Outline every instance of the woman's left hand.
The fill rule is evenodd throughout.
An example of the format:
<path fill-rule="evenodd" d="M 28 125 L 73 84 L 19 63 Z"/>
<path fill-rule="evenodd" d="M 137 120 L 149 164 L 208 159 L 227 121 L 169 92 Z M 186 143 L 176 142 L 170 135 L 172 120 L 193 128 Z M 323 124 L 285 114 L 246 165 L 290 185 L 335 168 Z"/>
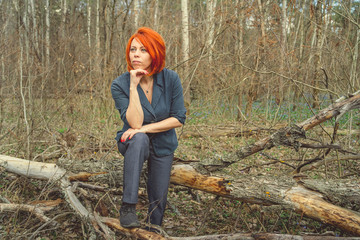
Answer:
<path fill-rule="evenodd" d="M 144 132 L 139 129 L 137 129 L 129 128 L 128 130 L 124 132 L 122 136 L 120 141 L 123 142 L 124 142 L 129 139 L 129 140 L 137 133 L 142 132 Z"/>

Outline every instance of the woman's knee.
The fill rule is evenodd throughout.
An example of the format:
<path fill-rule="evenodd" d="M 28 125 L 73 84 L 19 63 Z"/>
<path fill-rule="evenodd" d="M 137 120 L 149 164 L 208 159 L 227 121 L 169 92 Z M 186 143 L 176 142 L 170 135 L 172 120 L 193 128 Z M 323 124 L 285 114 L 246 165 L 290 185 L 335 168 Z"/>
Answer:
<path fill-rule="evenodd" d="M 131 142 L 129 141 L 134 141 L 138 143 L 143 143 L 147 145 L 149 144 L 149 136 L 148 138 L 147 134 L 143 133 L 137 133 L 129 140 L 127 141 Z"/>

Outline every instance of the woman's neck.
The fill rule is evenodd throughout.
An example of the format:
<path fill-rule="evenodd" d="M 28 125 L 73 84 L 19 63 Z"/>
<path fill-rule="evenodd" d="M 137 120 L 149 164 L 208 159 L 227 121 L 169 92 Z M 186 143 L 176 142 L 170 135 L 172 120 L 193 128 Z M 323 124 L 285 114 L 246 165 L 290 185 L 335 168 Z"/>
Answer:
<path fill-rule="evenodd" d="M 141 81 L 145 84 L 150 83 L 153 79 L 153 77 L 151 76 L 146 76 L 146 75 L 142 77 Z"/>

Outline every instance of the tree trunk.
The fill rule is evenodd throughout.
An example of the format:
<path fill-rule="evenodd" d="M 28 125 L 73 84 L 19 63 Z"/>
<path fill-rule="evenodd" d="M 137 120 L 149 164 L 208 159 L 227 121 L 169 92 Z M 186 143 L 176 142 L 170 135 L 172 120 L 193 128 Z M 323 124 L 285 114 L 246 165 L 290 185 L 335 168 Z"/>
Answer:
<path fill-rule="evenodd" d="M 101 74 L 101 64 L 100 45 L 101 47 L 100 38 L 100 0 L 97 0 L 96 3 L 96 22 L 95 41 L 95 54 L 96 52 L 95 59 L 96 59 L 95 64 L 96 67 L 95 67 L 97 75 L 100 76 Z"/>
<path fill-rule="evenodd" d="M 236 50 L 238 61 L 240 64 L 242 61 L 242 55 L 244 43 L 244 38 L 245 20 L 245 16 L 243 8 L 244 6 L 244 2 L 240 0 L 237 3 L 238 6 L 235 7 L 236 16 L 238 16 L 239 22 L 237 27 L 238 29 L 238 39 L 236 42 Z M 243 100 L 244 86 L 243 82 L 239 83 L 241 84 L 238 84 L 237 91 L 237 120 L 239 121 L 243 118 L 242 107 Z M 244 76 L 244 74 L 243 67 L 238 64 L 236 64 L 236 74 L 238 71 L 240 75 L 236 76 L 241 82 Z"/>
<path fill-rule="evenodd" d="M 46 13 L 46 35 L 45 39 L 46 43 L 46 68 L 50 68 L 50 34 L 50 9 L 49 0 L 47 0 L 45 1 L 46 5 L 45 7 Z"/>
<path fill-rule="evenodd" d="M 189 38 L 189 22 L 188 11 L 189 13 L 188 6 L 188 0 L 181 0 L 182 25 L 182 57 L 184 64 L 183 76 L 183 80 L 184 96 L 185 106 L 187 107 L 189 106 L 191 101 L 190 86 L 190 82 L 189 73 L 190 71 L 189 66 L 189 62 L 188 62 L 190 57 L 189 54 L 190 47 Z"/>
<path fill-rule="evenodd" d="M 160 20 L 159 11 L 159 2 L 158 0 L 154 0 L 154 26 L 156 30 L 157 28 L 159 32 L 160 27 L 159 24 Z"/>
<path fill-rule="evenodd" d="M 247 103 L 245 111 L 246 116 L 250 117 L 252 112 L 253 103 L 257 98 L 258 92 L 258 88 L 259 84 L 264 84 L 263 76 L 260 72 L 264 71 L 263 67 L 263 63 L 265 54 L 266 44 L 266 37 L 265 22 L 267 18 L 266 12 L 263 6 L 262 0 L 257 0 L 258 9 L 259 15 L 259 20 L 260 22 L 259 27 L 260 37 L 258 41 L 257 48 L 257 53 L 255 59 L 255 67 L 254 67 L 256 71 L 251 78 L 251 82 L 248 89 L 247 98 Z M 267 85 L 269 82 L 267 80 Z M 269 84 L 268 86 L 269 89 Z"/>
<path fill-rule="evenodd" d="M 280 57 L 280 72 L 283 76 L 285 72 L 286 59 L 287 47 L 287 45 L 286 47 L 287 41 L 287 31 L 288 23 L 287 25 L 288 20 L 287 13 L 287 0 L 282 0 L 282 4 L 281 9 L 282 7 L 282 13 L 281 36 Z M 276 101 L 279 106 L 283 101 L 284 95 L 285 90 L 283 85 L 284 81 L 283 77 L 279 76 L 278 78 L 278 82 L 276 92 Z"/>
<path fill-rule="evenodd" d="M 139 0 L 133 0 L 134 8 L 133 7 L 134 14 L 133 12 L 134 16 L 134 28 L 137 29 L 139 28 L 139 24 L 140 10 L 140 4 Z"/>
<path fill-rule="evenodd" d="M 322 33 L 323 35 L 322 29 L 324 26 L 322 22 L 323 20 L 322 11 L 322 7 L 323 3 L 322 0 L 319 0 L 316 5 L 315 10 L 315 24 L 313 24 L 314 32 L 313 34 L 314 40 L 311 48 L 313 52 L 314 51 L 313 61 L 314 67 L 314 73 L 312 79 L 312 86 L 315 86 L 312 90 L 313 98 L 313 102 L 312 107 L 314 108 L 318 108 L 320 104 L 318 88 L 319 88 L 320 74 L 321 55 L 321 51 L 322 45 L 321 47 Z"/>
<path fill-rule="evenodd" d="M 67 0 L 63 0 L 62 7 L 63 8 L 62 15 L 62 20 L 61 35 L 62 39 L 65 39 L 66 34 L 65 33 L 66 29 L 66 25 L 67 9 Z"/>
<path fill-rule="evenodd" d="M 360 86 L 359 81 L 357 75 L 357 66 L 359 50 L 360 34 L 360 28 L 358 28 L 356 32 L 356 39 L 352 53 L 352 62 L 350 72 L 350 76 L 351 92 L 355 90 L 355 89 L 359 89 Z"/>
<path fill-rule="evenodd" d="M 206 28 L 207 26 L 207 34 L 206 45 L 208 49 L 208 56 L 209 64 L 212 64 L 213 58 L 213 46 L 215 38 L 215 17 L 216 5 L 217 1 L 212 0 L 208 0 L 206 3 L 207 21 Z M 212 84 L 207 85 L 211 88 Z"/>
<path fill-rule="evenodd" d="M 29 0 L 30 9 L 33 23 L 33 27 L 32 34 L 34 43 L 34 47 L 37 55 L 39 54 L 39 48 L 38 33 L 38 29 L 36 15 L 36 11 L 35 7 L 34 0 Z"/>

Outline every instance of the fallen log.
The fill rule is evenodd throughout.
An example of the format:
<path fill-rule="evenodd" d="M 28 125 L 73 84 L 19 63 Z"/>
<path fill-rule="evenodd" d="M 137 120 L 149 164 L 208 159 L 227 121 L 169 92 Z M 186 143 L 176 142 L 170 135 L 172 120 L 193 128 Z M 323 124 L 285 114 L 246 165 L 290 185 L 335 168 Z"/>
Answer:
<path fill-rule="evenodd" d="M 3 155 L 0 155 L 0 166 L 4 167 L 8 171 L 25 177 L 38 179 L 47 180 L 53 183 L 57 183 L 61 188 L 67 202 L 76 213 L 90 228 L 107 238 L 108 233 L 99 231 L 104 227 L 97 223 L 97 218 L 84 207 L 73 191 L 73 186 L 69 180 L 79 179 L 77 174 L 75 178 L 70 175 L 63 169 L 52 163 L 36 162 L 17 158 Z M 124 234 L 133 236 L 138 239 L 161 239 L 159 235 L 142 229 L 129 231 L 129 230 L 115 224 L 120 221 L 116 219 L 104 219 L 104 223 L 113 227 L 116 226 L 116 229 L 121 230 Z M 20 205 L 20 209 L 32 210 L 42 221 L 50 221 L 50 219 L 45 216 L 39 207 L 35 207 L 28 209 L 26 206 Z M 9 209 L 8 205 L 2 205 L 3 209 Z M 92 174 L 81 174 L 81 176 L 89 176 Z"/>
<path fill-rule="evenodd" d="M 279 176 L 271 177 L 251 177 L 247 175 L 239 176 L 232 181 L 226 180 L 222 178 L 201 175 L 189 166 L 174 166 L 171 175 L 171 183 L 185 186 L 212 193 L 220 196 L 238 200 L 245 202 L 267 206 L 279 206 L 294 210 L 305 215 L 310 218 L 338 227 L 357 236 L 360 236 L 360 214 L 346 208 L 334 205 L 334 203 L 342 204 L 350 206 L 360 204 L 360 188 L 359 182 L 349 181 L 341 183 L 339 181 L 333 182 L 329 180 L 325 182 L 321 182 L 317 180 L 310 179 L 303 175 L 294 176 L 294 180 Z"/>
<path fill-rule="evenodd" d="M 260 176 L 252 177 L 246 174 L 238 176 L 234 179 L 227 180 L 223 178 L 203 175 L 197 172 L 190 166 L 179 166 L 175 165 L 171 174 L 171 183 L 189 187 L 232 199 L 236 199 L 244 202 L 260 204 L 266 206 L 278 206 L 296 211 L 302 213 L 310 218 L 338 227 L 356 236 L 360 236 L 360 214 L 335 204 L 346 206 L 360 206 L 360 181 L 348 180 L 332 182 L 331 180 L 321 181 L 308 178 L 303 175 L 295 175 L 293 179 L 289 179 L 281 176 Z M 42 176 L 48 176 L 61 182 L 61 186 L 66 197 L 67 202 L 74 208 L 78 215 L 94 224 L 96 220 L 93 215 L 84 207 L 72 191 L 72 187 L 68 177 L 61 168 L 54 166 L 54 164 L 40 163 L 0 155 L 0 165 L 9 171 L 26 176 L 31 176 L 35 178 L 45 178 Z M 117 225 L 118 221 L 117 219 L 102 218 L 102 222 L 123 232 L 124 233 L 131 234 L 141 239 L 147 239 L 148 233 L 142 234 L 144 230 L 133 230 L 129 232 Z M 54 176 L 61 176 L 61 178 L 54 178 Z"/>
<path fill-rule="evenodd" d="M 277 234 L 267 233 L 235 233 L 231 234 L 226 234 L 210 235 L 190 237 L 186 237 L 186 240 L 360 240 L 360 238 L 354 237 L 337 237 L 329 235 L 318 235 L 314 236 L 310 235 L 309 236 L 303 235 Z M 170 237 L 169 240 L 180 240 L 185 238 Z"/>

